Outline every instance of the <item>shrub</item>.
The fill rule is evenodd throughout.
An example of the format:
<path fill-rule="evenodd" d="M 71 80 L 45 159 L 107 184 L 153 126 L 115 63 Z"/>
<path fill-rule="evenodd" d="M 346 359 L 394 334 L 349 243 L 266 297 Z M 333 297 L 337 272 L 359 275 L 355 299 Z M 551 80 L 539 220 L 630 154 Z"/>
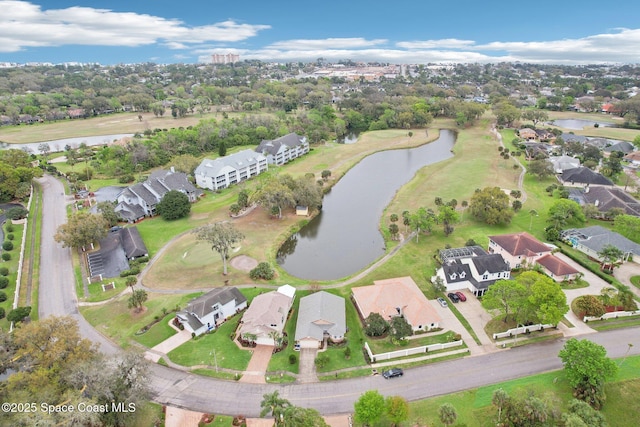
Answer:
<path fill-rule="evenodd" d="M 5 230 L 9 233 L 13 232 L 14 231 L 14 227 L 13 224 L 9 223 L 7 223 L 6 227 L 5 225 Z"/>
<path fill-rule="evenodd" d="M 0 319 L 3 319 L 5 316 L 5 309 L 1 307 L 0 308 Z"/>
<path fill-rule="evenodd" d="M 294 354 L 290 354 L 288 357 L 289 364 L 294 365 L 297 361 L 297 356 Z"/>
<path fill-rule="evenodd" d="M 324 353 L 322 353 L 317 356 L 315 360 L 315 364 L 318 368 L 322 368 L 326 366 L 329 362 L 329 356 Z"/>
<path fill-rule="evenodd" d="M 126 277 L 136 275 L 140 273 L 140 269 L 139 266 L 135 265 L 128 270 L 124 270 L 120 272 L 120 277 Z"/>
<path fill-rule="evenodd" d="M 3 276 L 8 276 L 9 272 L 9 269 L 6 267 L 0 267 L 0 275 Z"/>
<path fill-rule="evenodd" d="M 250 275 L 251 279 L 256 280 L 261 279 L 268 280 L 273 280 L 275 273 L 271 266 L 268 262 L 260 262 L 258 266 L 250 271 Z"/>
<path fill-rule="evenodd" d="M 11 260 L 11 254 L 7 252 L 2 253 L 2 257 L 1 255 L 3 261 L 7 261 Z"/>
<path fill-rule="evenodd" d="M 1 291 L 0 292 L 0 302 L 3 302 L 7 300 L 7 296 L 5 292 Z"/>
<path fill-rule="evenodd" d="M 13 242 L 12 242 L 8 240 L 3 242 L 2 247 L 5 251 L 9 251 L 13 250 L 14 247 Z"/>
<path fill-rule="evenodd" d="M 13 220 L 17 220 L 25 218 L 27 216 L 28 212 L 25 208 L 16 206 L 9 209 L 5 212 L 6 217 Z M 13 227 L 11 227 L 11 231 L 12 231 L 13 231 Z M 10 231 L 7 227 L 7 231 Z"/>
<path fill-rule="evenodd" d="M 135 177 L 133 175 L 129 174 L 125 175 L 124 175 L 119 178 L 118 181 L 121 184 L 125 184 L 133 182 L 135 179 Z"/>
<path fill-rule="evenodd" d="M 1 276 L 0 277 L 0 289 L 4 289 L 8 286 L 9 280 L 7 277 Z"/>
<path fill-rule="evenodd" d="M 24 318 L 28 317 L 31 311 L 31 306 L 26 306 L 28 307 L 17 307 L 17 308 L 10 311 L 7 316 L 7 320 L 11 322 L 15 322 L 16 323 L 21 321 L 25 319 Z"/>
<path fill-rule="evenodd" d="M 10 233 L 7 235 L 7 239 L 11 241 L 13 241 L 15 237 L 14 238 L 14 234 Z"/>

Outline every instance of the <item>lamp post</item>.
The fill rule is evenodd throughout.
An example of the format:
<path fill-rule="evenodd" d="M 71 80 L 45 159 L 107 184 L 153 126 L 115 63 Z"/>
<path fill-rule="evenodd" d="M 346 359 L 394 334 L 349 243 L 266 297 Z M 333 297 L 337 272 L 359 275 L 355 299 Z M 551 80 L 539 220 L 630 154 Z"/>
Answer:
<path fill-rule="evenodd" d="M 215 367 L 216 372 L 218 372 L 218 368 L 217 359 L 215 348 L 213 348 L 212 351 L 213 352 L 209 354 L 212 355 L 213 355 L 214 359 Z"/>

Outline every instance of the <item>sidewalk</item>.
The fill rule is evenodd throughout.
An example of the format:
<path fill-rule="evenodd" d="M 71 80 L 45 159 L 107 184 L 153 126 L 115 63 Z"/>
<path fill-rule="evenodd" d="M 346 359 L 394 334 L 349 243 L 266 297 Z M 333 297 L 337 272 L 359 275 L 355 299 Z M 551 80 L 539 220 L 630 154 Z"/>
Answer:
<path fill-rule="evenodd" d="M 188 331 L 177 329 L 173 324 L 173 317 L 169 321 L 169 325 L 174 329 L 178 331 L 178 333 L 170 337 L 164 341 L 158 344 L 148 351 L 145 352 L 145 358 L 155 363 L 164 355 L 168 354 L 172 350 L 192 339 L 191 335 Z"/>

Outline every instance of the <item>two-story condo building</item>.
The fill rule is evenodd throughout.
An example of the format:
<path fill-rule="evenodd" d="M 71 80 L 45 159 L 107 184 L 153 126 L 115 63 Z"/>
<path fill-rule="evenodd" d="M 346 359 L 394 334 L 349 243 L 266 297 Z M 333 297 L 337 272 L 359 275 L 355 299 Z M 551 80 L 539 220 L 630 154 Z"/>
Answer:
<path fill-rule="evenodd" d="M 266 157 L 252 150 L 248 149 L 230 155 L 213 160 L 211 159 L 204 159 L 194 172 L 196 183 L 198 187 L 216 191 L 258 175 L 268 170 L 268 163 Z"/>

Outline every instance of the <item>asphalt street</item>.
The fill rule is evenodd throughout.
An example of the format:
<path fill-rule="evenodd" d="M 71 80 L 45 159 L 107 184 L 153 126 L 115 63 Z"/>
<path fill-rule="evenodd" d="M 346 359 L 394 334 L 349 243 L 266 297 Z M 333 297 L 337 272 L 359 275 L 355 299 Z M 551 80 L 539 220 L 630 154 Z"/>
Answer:
<path fill-rule="evenodd" d="M 258 416 L 263 394 L 276 390 L 295 405 L 315 408 L 324 414 L 337 414 L 353 412 L 353 404 L 365 390 L 376 389 L 384 395 L 400 395 L 410 400 L 426 398 L 562 368 L 557 355 L 565 340 L 559 339 L 554 341 L 407 369 L 403 377 L 386 380 L 379 376 L 374 376 L 337 381 L 325 381 L 311 384 L 267 385 L 240 383 L 209 378 L 154 364 L 151 369 L 150 386 L 156 402 L 204 412 L 234 415 Z M 101 350 L 110 355 L 119 351 L 118 347 L 91 326 L 78 312 L 70 250 L 55 242 L 53 236 L 58 226 L 66 221 L 65 197 L 62 184 L 52 177 L 46 176 L 40 179 L 43 189 L 43 216 L 41 249 L 39 314 L 41 318 L 51 315 L 70 315 L 78 321 L 83 336 L 100 345 Z M 609 355 L 615 358 L 631 354 L 640 354 L 640 328 L 628 328 L 584 336 L 606 347 Z"/>

